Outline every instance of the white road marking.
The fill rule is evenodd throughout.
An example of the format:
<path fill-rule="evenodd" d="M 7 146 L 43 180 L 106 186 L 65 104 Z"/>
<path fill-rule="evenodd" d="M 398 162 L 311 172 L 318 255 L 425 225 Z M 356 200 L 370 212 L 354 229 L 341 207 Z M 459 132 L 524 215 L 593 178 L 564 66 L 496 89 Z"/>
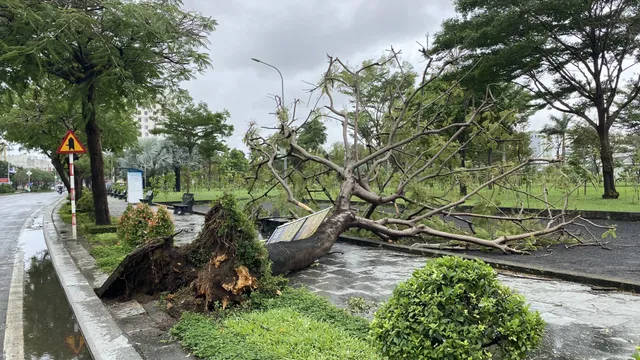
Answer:
<path fill-rule="evenodd" d="M 24 254 L 21 246 L 18 245 L 15 258 L 11 283 L 9 291 L 7 314 L 3 353 L 6 360 L 20 360 L 24 359 L 23 313 L 24 262 Z"/>
<path fill-rule="evenodd" d="M 14 259 L 12 279 L 9 291 L 5 333 L 4 339 L 3 354 L 5 360 L 24 360 L 24 338 L 23 315 L 24 279 L 25 266 L 24 261 L 24 253 L 22 247 L 22 237 L 24 232 L 37 216 L 41 216 L 41 207 L 28 217 L 21 229 Z"/>

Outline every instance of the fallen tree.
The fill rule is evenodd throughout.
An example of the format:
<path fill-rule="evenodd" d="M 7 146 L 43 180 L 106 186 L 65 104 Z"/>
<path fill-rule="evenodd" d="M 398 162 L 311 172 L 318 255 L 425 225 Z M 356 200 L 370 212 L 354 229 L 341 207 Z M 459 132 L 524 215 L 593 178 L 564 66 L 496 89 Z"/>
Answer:
<path fill-rule="evenodd" d="M 546 210 L 537 214 L 479 214 L 471 212 L 456 212 L 456 208 L 466 203 L 473 197 L 482 198 L 481 190 L 494 186 L 522 193 L 513 179 L 538 166 L 552 164 L 557 160 L 531 157 L 510 162 L 504 161 L 500 163 L 474 167 L 465 165 L 464 156 L 474 142 L 510 142 L 509 132 L 499 131 L 519 119 L 512 102 L 520 93 L 508 93 L 497 85 L 498 97 L 490 87 L 483 98 L 460 98 L 460 82 L 447 82 L 441 79 L 448 65 L 435 66 L 429 59 L 416 86 L 412 81 L 414 77 L 392 48 L 389 56 L 376 62 L 366 62 L 359 68 L 351 68 L 338 58 L 330 57 L 328 67 L 319 84 L 310 93 L 321 93 L 306 117 L 297 119 L 299 102 L 295 101 L 291 109 L 283 101 L 283 96 L 274 96 L 277 108 L 278 125 L 270 136 L 263 135 L 255 122 L 245 136 L 245 142 L 251 150 L 256 171 L 250 190 L 253 199 L 248 206 L 255 206 L 269 198 L 271 191 L 280 187 L 288 203 L 307 213 L 315 211 L 299 198 L 307 194 L 313 203 L 313 192 L 320 192 L 332 202 L 332 212 L 312 237 L 300 241 L 272 243 L 267 246 L 274 274 L 280 274 L 306 267 L 327 253 L 341 234 L 349 230 L 364 230 L 384 240 L 438 238 L 453 242 L 498 250 L 504 253 L 525 254 L 518 242 L 560 234 L 581 243 L 579 231 L 569 225 L 584 226 L 582 217 L 568 215 L 568 196 L 579 187 L 566 190 L 561 214 L 553 217 L 549 209 L 555 205 L 544 199 Z M 298 144 L 298 135 L 305 124 L 316 119 L 341 124 L 343 157 L 336 158 L 320 151 L 310 151 Z M 516 231 L 495 236 L 479 231 L 475 220 L 517 224 Z M 424 195 L 424 188 L 434 181 L 450 185 L 451 190 L 460 184 L 462 194 L 453 200 L 444 196 Z M 450 218 L 469 226 L 469 231 L 437 226 L 441 218 Z M 285 173 L 278 167 L 283 158 L 291 159 L 295 166 Z M 367 78 L 367 73 L 376 68 L 384 68 L 372 84 Z M 349 99 L 343 111 L 338 109 L 336 93 Z M 364 209 L 354 209 L 355 200 L 368 204 Z M 265 186 L 268 190 L 257 197 L 252 194 Z M 485 202 L 499 209 L 490 199 Z M 331 188 L 339 188 L 336 195 Z"/>
<path fill-rule="evenodd" d="M 249 209 L 266 199 L 271 202 L 269 192 L 276 188 L 282 188 L 288 203 L 307 213 L 315 212 L 310 205 L 298 199 L 300 194 L 312 194 L 310 184 L 316 184 L 333 204 L 329 215 L 309 238 L 296 241 L 260 244 L 253 224 L 237 209 L 232 198 L 226 196 L 208 212 L 203 229 L 194 242 L 181 248 L 173 246 L 173 237 L 153 240 L 139 247 L 123 261 L 97 292 L 102 297 L 129 297 L 137 293 L 155 294 L 186 289 L 187 297 L 181 304 L 193 309 L 209 309 L 216 303 L 242 302 L 252 290 L 275 291 L 277 280 L 272 276 L 304 268 L 328 253 L 340 235 L 354 229 L 368 231 L 386 241 L 431 237 L 518 254 L 527 253 L 517 245 L 522 241 L 558 234 L 580 239 L 576 231 L 569 229 L 568 225 L 584 225 L 581 218 L 568 216 L 568 195 L 577 188 L 567 191 L 561 213 L 552 217 L 551 203 L 544 197 L 547 212 L 530 216 L 523 213 L 512 215 L 454 211 L 490 185 L 522 192 L 511 181 L 531 166 L 553 163 L 553 160 L 532 158 L 483 166 L 467 167 L 459 159 L 473 141 L 496 142 L 494 130 L 513 120 L 513 111 L 500 107 L 501 101 L 488 91 L 482 100 L 466 99 L 461 112 L 452 94 L 458 90 L 458 83 L 435 86 L 444 69 L 427 65 L 418 84 L 406 83 L 412 76 L 406 75 L 397 53 L 393 52 L 386 60 L 367 64 L 355 71 L 336 58 L 329 57 L 329 66 L 317 89 L 322 93 L 304 121 L 297 120 L 298 100 L 289 110 L 283 102 L 283 96 L 276 97 L 278 126 L 271 136 L 263 137 L 254 123 L 244 139 L 252 151 L 255 176 L 249 192 L 253 198 L 248 205 Z M 298 143 L 298 132 L 306 123 L 316 119 L 341 122 L 344 154 L 338 159 L 322 154 L 320 148 L 310 152 Z M 360 82 L 361 74 L 373 68 L 385 66 L 393 62 L 398 64 L 396 71 L 381 82 L 389 93 L 382 98 L 368 97 Z M 437 181 L 447 183 L 453 189 L 465 182 L 464 193 L 454 201 L 442 196 L 424 196 L 424 184 Z M 491 233 L 482 232 L 475 220 L 516 224 L 516 231 L 508 231 L 494 238 Z M 350 99 L 351 110 L 336 109 L 333 92 L 337 90 Z M 437 225 L 444 216 L 468 225 L 469 231 Z M 285 157 L 295 160 L 293 168 L 281 176 L 277 163 Z M 268 190 L 256 197 L 252 194 L 261 180 Z M 356 199 L 368 205 L 357 210 L 353 205 Z M 283 156 L 279 150 L 284 146 L 288 151 Z M 458 116 L 451 116 L 454 107 Z"/>

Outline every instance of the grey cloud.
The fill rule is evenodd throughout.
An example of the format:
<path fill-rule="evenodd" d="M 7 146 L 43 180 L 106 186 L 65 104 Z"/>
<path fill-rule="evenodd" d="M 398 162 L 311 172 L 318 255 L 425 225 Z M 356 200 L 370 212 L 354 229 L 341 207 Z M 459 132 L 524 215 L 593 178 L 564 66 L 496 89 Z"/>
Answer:
<path fill-rule="evenodd" d="M 185 8 L 200 12 L 217 20 L 220 26 L 211 34 L 209 51 L 214 68 L 184 85 L 197 101 L 206 101 L 213 110 L 229 109 L 231 116 L 230 122 L 235 126 L 234 136 L 227 140 L 230 146 L 244 148 L 241 139 L 249 121 L 254 120 L 263 125 L 273 124 L 275 120 L 273 116 L 274 104 L 266 95 L 280 92 L 280 79 L 274 70 L 249 60 L 254 57 L 277 66 L 285 76 L 285 93 L 288 102 L 296 98 L 307 100 L 308 96 L 303 90 L 309 87 L 301 81 L 316 82 L 326 67 L 326 54 L 337 56 L 353 65 L 365 60 L 381 56 L 390 45 L 403 50 L 403 58 L 416 65 L 420 60 L 415 41 L 423 41 L 425 34 L 436 32 L 444 19 L 453 15 L 453 5 L 447 0 L 424 1 L 412 0 L 312 0 L 230 1 L 184 0 Z M 329 143 L 336 140 L 330 130 Z"/>

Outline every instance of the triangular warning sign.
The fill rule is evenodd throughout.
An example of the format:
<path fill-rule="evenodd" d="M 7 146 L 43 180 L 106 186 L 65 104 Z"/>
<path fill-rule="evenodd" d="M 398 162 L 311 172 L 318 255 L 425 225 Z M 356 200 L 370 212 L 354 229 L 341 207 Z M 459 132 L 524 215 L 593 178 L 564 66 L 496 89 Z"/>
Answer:
<path fill-rule="evenodd" d="M 82 143 L 78 139 L 71 129 L 69 130 L 64 137 L 62 142 L 57 151 L 57 153 L 62 154 L 77 154 L 86 153 L 86 149 Z"/>

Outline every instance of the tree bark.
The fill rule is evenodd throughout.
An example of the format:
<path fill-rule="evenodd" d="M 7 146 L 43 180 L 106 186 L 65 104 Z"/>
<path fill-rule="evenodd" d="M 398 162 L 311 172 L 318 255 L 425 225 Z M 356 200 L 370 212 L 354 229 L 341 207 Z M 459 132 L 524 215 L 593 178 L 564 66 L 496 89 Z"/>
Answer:
<path fill-rule="evenodd" d="M 176 192 L 180 192 L 181 190 L 181 169 L 179 165 L 175 165 L 174 167 L 175 183 L 175 190 Z"/>
<path fill-rule="evenodd" d="M 608 199 L 617 199 L 620 194 L 616 191 L 615 184 L 614 166 L 613 155 L 610 145 L 609 130 L 603 127 L 599 127 L 598 132 L 600 143 L 600 153 L 602 165 L 603 182 L 604 192 L 601 198 Z"/>
<path fill-rule="evenodd" d="M 70 183 L 68 175 L 68 169 L 66 169 L 64 164 L 62 162 L 59 155 L 53 155 L 51 158 L 51 162 L 53 166 L 64 185 L 67 190 L 68 193 L 70 193 Z"/>
<path fill-rule="evenodd" d="M 274 275 L 283 274 L 310 266 L 315 261 L 328 253 L 337 240 L 341 233 L 349 229 L 355 223 L 355 217 L 350 208 L 350 200 L 354 190 L 356 182 L 353 174 L 346 174 L 346 179 L 342 182 L 340 193 L 336 200 L 332 214 L 320 225 L 315 233 L 311 237 L 302 240 L 287 242 L 280 242 L 266 245 L 272 265 L 272 271 Z"/>
<path fill-rule="evenodd" d="M 493 149 L 491 148 L 489 148 L 488 151 L 488 166 L 491 167 L 492 165 L 493 159 L 492 157 L 493 153 Z M 493 184 L 489 184 L 488 189 L 493 189 Z"/>
<path fill-rule="evenodd" d="M 190 193 L 191 183 L 191 178 L 190 167 L 192 156 L 191 151 L 188 152 L 188 157 L 186 169 L 186 183 L 187 181 L 186 188 L 186 192 L 189 193 Z"/>
<path fill-rule="evenodd" d="M 101 133 L 97 123 L 96 112 L 95 85 L 89 84 L 87 91 L 83 98 L 82 107 L 83 118 L 85 122 L 85 131 L 87 138 L 87 147 L 89 152 L 91 173 L 92 193 L 95 206 L 95 220 L 97 225 L 109 225 L 111 224 L 104 173 L 104 166 L 101 139 Z"/>
<path fill-rule="evenodd" d="M 287 242 L 279 242 L 266 245 L 272 265 L 272 271 L 274 275 L 285 274 L 289 272 L 305 268 L 312 264 L 313 262 L 327 254 L 335 243 L 340 235 L 350 227 L 354 215 L 348 210 L 334 210 L 334 213 L 322 223 L 315 233 L 311 237 L 302 240 Z"/>
<path fill-rule="evenodd" d="M 76 171 L 74 168 L 74 184 L 75 190 L 76 202 L 82 197 L 83 193 L 83 182 L 84 184 L 83 177 L 84 177 L 82 172 L 80 171 Z"/>

